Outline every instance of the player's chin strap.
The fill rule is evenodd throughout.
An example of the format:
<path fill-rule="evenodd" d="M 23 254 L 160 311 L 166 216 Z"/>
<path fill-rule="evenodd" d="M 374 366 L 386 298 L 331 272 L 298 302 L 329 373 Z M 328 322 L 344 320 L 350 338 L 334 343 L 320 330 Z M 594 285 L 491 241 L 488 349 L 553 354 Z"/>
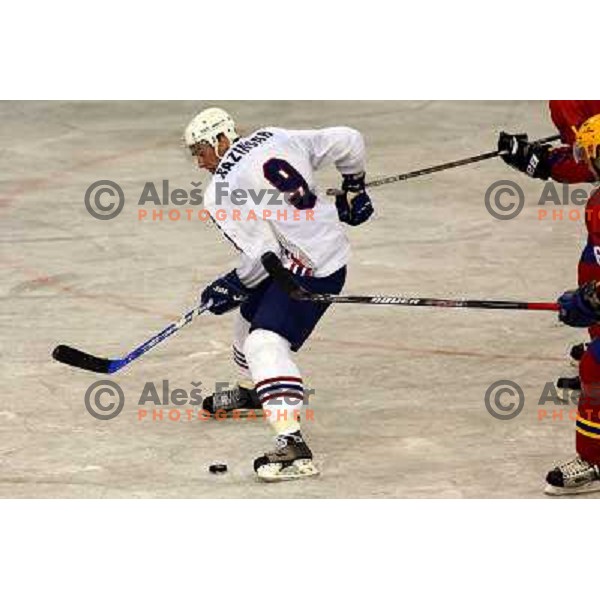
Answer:
<path fill-rule="evenodd" d="M 278 256 L 272 252 L 267 252 L 262 257 L 262 263 L 265 269 L 273 279 L 288 295 L 297 300 L 324 303 L 365 304 L 451 308 L 502 309 L 508 310 L 559 311 L 559 305 L 554 302 L 531 302 L 496 300 L 484 300 L 444 299 L 413 297 L 405 297 L 384 295 L 370 296 L 345 296 L 330 294 L 321 294 L 313 293 L 299 285 L 292 273 L 283 266 Z"/>

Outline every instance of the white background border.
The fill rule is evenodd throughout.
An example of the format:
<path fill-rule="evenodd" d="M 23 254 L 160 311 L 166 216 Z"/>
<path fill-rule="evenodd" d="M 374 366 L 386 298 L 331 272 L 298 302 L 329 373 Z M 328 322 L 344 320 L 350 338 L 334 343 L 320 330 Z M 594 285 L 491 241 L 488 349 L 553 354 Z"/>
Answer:
<path fill-rule="evenodd" d="M 562 93 L 574 98 L 591 94 L 597 77 L 596 25 L 599 11 L 597 0 L 579 0 L 575 2 L 508 0 L 481 2 L 460 0 L 396 2 L 373 0 L 363 2 L 310 0 L 300 2 L 223 0 L 219 2 L 171 0 L 167 3 L 143 3 L 124 0 L 104 0 L 98 3 L 20 0 L 4 7 L 4 25 L 0 43 L 2 54 L 2 97 L 6 99 L 197 99 L 202 98 L 249 99 L 542 99 Z"/>
<path fill-rule="evenodd" d="M 580 516 L 587 511 L 591 516 L 598 503 L 590 500 L 575 506 L 562 500 L 534 501 L 435 500 L 245 501 L 241 500 L 163 501 L 6 501 L 2 502 L 0 559 L 3 567 L 2 584 L 4 598 L 60 598 L 95 599 L 274 598 L 295 600 L 301 598 L 471 598 L 475 599 L 568 598 L 580 586 L 593 588 L 596 555 L 580 541 L 585 529 L 592 535 L 596 526 Z"/>

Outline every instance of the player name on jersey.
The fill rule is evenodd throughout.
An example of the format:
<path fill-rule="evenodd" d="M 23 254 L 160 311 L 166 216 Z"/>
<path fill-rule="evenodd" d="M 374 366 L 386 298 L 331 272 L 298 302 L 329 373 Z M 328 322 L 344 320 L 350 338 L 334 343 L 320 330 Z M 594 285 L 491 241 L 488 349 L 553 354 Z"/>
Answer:
<path fill-rule="evenodd" d="M 221 177 L 222 181 L 226 177 L 233 167 L 247 154 L 253 149 L 259 146 L 274 135 L 271 131 L 257 131 L 252 137 L 243 139 L 234 144 L 225 156 L 226 160 L 225 159 L 220 162 L 215 174 Z"/>

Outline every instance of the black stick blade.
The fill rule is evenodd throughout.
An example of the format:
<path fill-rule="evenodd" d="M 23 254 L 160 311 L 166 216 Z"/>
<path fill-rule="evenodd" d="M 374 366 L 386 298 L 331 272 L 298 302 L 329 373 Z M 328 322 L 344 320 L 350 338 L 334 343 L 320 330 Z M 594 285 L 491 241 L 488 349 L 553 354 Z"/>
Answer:
<path fill-rule="evenodd" d="M 111 372 L 110 369 L 111 360 L 94 356 L 81 351 L 66 345 L 58 345 L 53 351 L 52 356 L 56 361 L 75 367 L 98 373 L 102 373 L 107 374 Z"/>

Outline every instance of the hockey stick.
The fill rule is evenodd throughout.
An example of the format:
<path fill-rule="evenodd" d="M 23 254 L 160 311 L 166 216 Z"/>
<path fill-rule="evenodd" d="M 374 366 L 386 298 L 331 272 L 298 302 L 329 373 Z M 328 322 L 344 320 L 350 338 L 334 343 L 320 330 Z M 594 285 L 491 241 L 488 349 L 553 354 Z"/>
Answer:
<path fill-rule="evenodd" d="M 58 345 L 53 351 L 52 356 L 57 361 L 74 367 L 98 373 L 111 374 L 121 369 L 144 354 L 191 322 L 195 316 L 199 316 L 210 308 L 210 304 L 197 306 L 186 313 L 176 322 L 171 324 L 159 333 L 149 339 L 122 358 L 110 359 L 92 355 L 67 345 Z"/>
<path fill-rule="evenodd" d="M 365 188 L 376 187 L 387 184 L 406 180 L 450 169 L 461 166 L 478 162 L 507 154 L 507 151 L 499 151 L 497 150 L 455 161 L 449 162 L 435 166 L 397 175 L 387 177 L 371 181 L 365 184 Z M 560 139 L 560 135 L 555 135 L 540 139 L 533 143 L 545 143 L 555 141 Z M 327 195 L 332 196 L 343 194 L 343 191 L 333 188 L 329 188 L 326 192 Z"/>
<path fill-rule="evenodd" d="M 271 252 L 266 252 L 262 258 L 263 266 L 273 279 L 288 295 L 297 300 L 325 303 L 366 304 L 454 308 L 498 309 L 544 311 L 559 311 L 558 303 L 548 302 L 528 302 L 496 300 L 460 300 L 412 297 L 414 298 L 384 295 L 372 296 L 347 296 L 312 293 L 299 285 L 294 278 L 291 272 L 283 266 L 278 256 Z"/>

